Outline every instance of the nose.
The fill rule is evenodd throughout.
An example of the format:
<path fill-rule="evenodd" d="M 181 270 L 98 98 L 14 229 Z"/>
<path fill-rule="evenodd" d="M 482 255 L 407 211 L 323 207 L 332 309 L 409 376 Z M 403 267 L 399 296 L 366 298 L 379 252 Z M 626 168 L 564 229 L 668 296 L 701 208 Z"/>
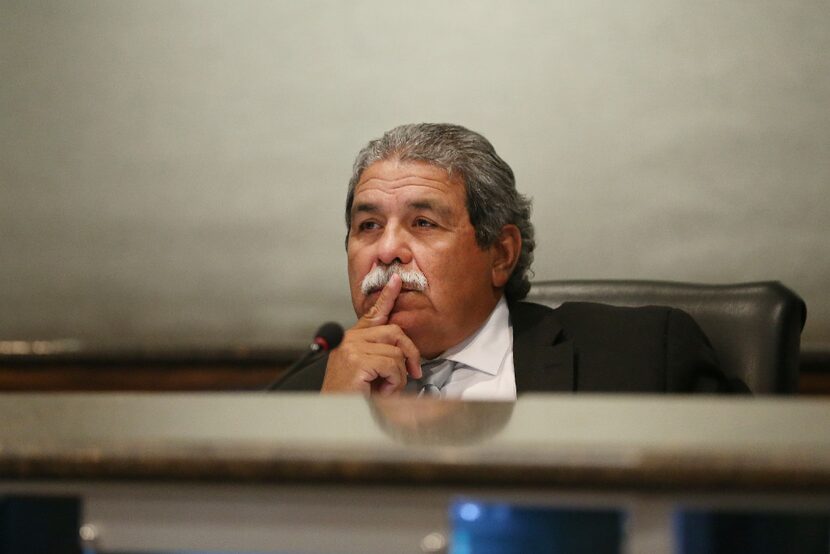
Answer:
<path fill-rule="evenodd" d="M 412 254 L 409 242 L 410 237 L 406 230 L 394 223 L 390 223 L 385 227 L 381 236 L 377 244 L 378 248 L 377 254 L 379 262 L 388 265 L 396 261 L 404 265 L 410 263 L 412 259 Z"/>

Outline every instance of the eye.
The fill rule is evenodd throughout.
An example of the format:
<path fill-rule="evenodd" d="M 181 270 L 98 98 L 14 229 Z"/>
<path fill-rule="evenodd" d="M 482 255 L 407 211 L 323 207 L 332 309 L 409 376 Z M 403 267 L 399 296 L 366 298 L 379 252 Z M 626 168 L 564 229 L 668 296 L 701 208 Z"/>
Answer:
<path fill-rule="evenodd" d="M 377 222 L 371 220 L 367 220 L 362 222 L 358 226 L 358 230 L 362 231 L 373 230 L 379 228 L 379 226 Z"/>
<path fill-rule="evenodd" d="M 425 228 L 432 228 L 437 226 L 434 223 L 427 219 L 423 218 L 417 218 L 414 223 L 416 227 Z"/>

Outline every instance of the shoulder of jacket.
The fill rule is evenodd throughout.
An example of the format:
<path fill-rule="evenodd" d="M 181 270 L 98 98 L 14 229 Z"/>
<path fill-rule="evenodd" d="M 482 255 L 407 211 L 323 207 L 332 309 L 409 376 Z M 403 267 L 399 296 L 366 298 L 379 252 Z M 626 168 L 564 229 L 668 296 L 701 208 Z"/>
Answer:
<path fill-rule="evenodd" d="M 547 305 L 526 301 L 513 303 L 511 308 L 522 312 L 543 315 L 552 315 L 564 317 L 598 315 L 619 318 L 643 317 L 648 315 L 664 317 L 668 314 L 686 314 L 681 310 L 666 306 L 653 305 L 630 307 L 632 306 L 622 306 L 593 302 L 566 302 L 556 307 L 551 307 Z"/>

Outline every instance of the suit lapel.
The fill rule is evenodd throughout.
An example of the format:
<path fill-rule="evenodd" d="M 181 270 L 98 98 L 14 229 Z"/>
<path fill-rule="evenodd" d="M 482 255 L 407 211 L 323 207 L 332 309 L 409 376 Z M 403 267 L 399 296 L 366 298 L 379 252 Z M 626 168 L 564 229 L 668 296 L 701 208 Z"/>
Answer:
<path fill-rule="evenodd" d="M 510 304 L 510 315 L 513 328 L 513 354 L 517 393 L 562 391 L 571 392 L 575 390 L 573 345 L 565 336 L 562 326 L 556 318 L 554 310 L 541 305 L 519 302 Z"/>

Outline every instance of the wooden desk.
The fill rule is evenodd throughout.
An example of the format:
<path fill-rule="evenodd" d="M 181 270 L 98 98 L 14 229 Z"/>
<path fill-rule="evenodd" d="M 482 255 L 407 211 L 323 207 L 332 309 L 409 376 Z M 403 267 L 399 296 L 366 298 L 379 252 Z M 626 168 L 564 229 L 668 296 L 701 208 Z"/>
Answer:
<path fill-rule="evenodd" d="M 81 496 L 90 538 L 103 550 L 205 550 L 319 552 L 421 552 L 421 540 L 430 533 L 447 534 L 447 507 L 452 499 L 462 497 L 532 505 L 619 507 L 628 513 L 626 552 L 671 552 L 671 516 L 677 507 L 693 507 L 830 511 L 830 403 L 821 400 L 703 397 L 527 395 L 515 404 L 451 402 L 407 399 L 376 404 L 360 397 L 252 394 L 0 394 L 0 494 L 65 494 Z"/>

